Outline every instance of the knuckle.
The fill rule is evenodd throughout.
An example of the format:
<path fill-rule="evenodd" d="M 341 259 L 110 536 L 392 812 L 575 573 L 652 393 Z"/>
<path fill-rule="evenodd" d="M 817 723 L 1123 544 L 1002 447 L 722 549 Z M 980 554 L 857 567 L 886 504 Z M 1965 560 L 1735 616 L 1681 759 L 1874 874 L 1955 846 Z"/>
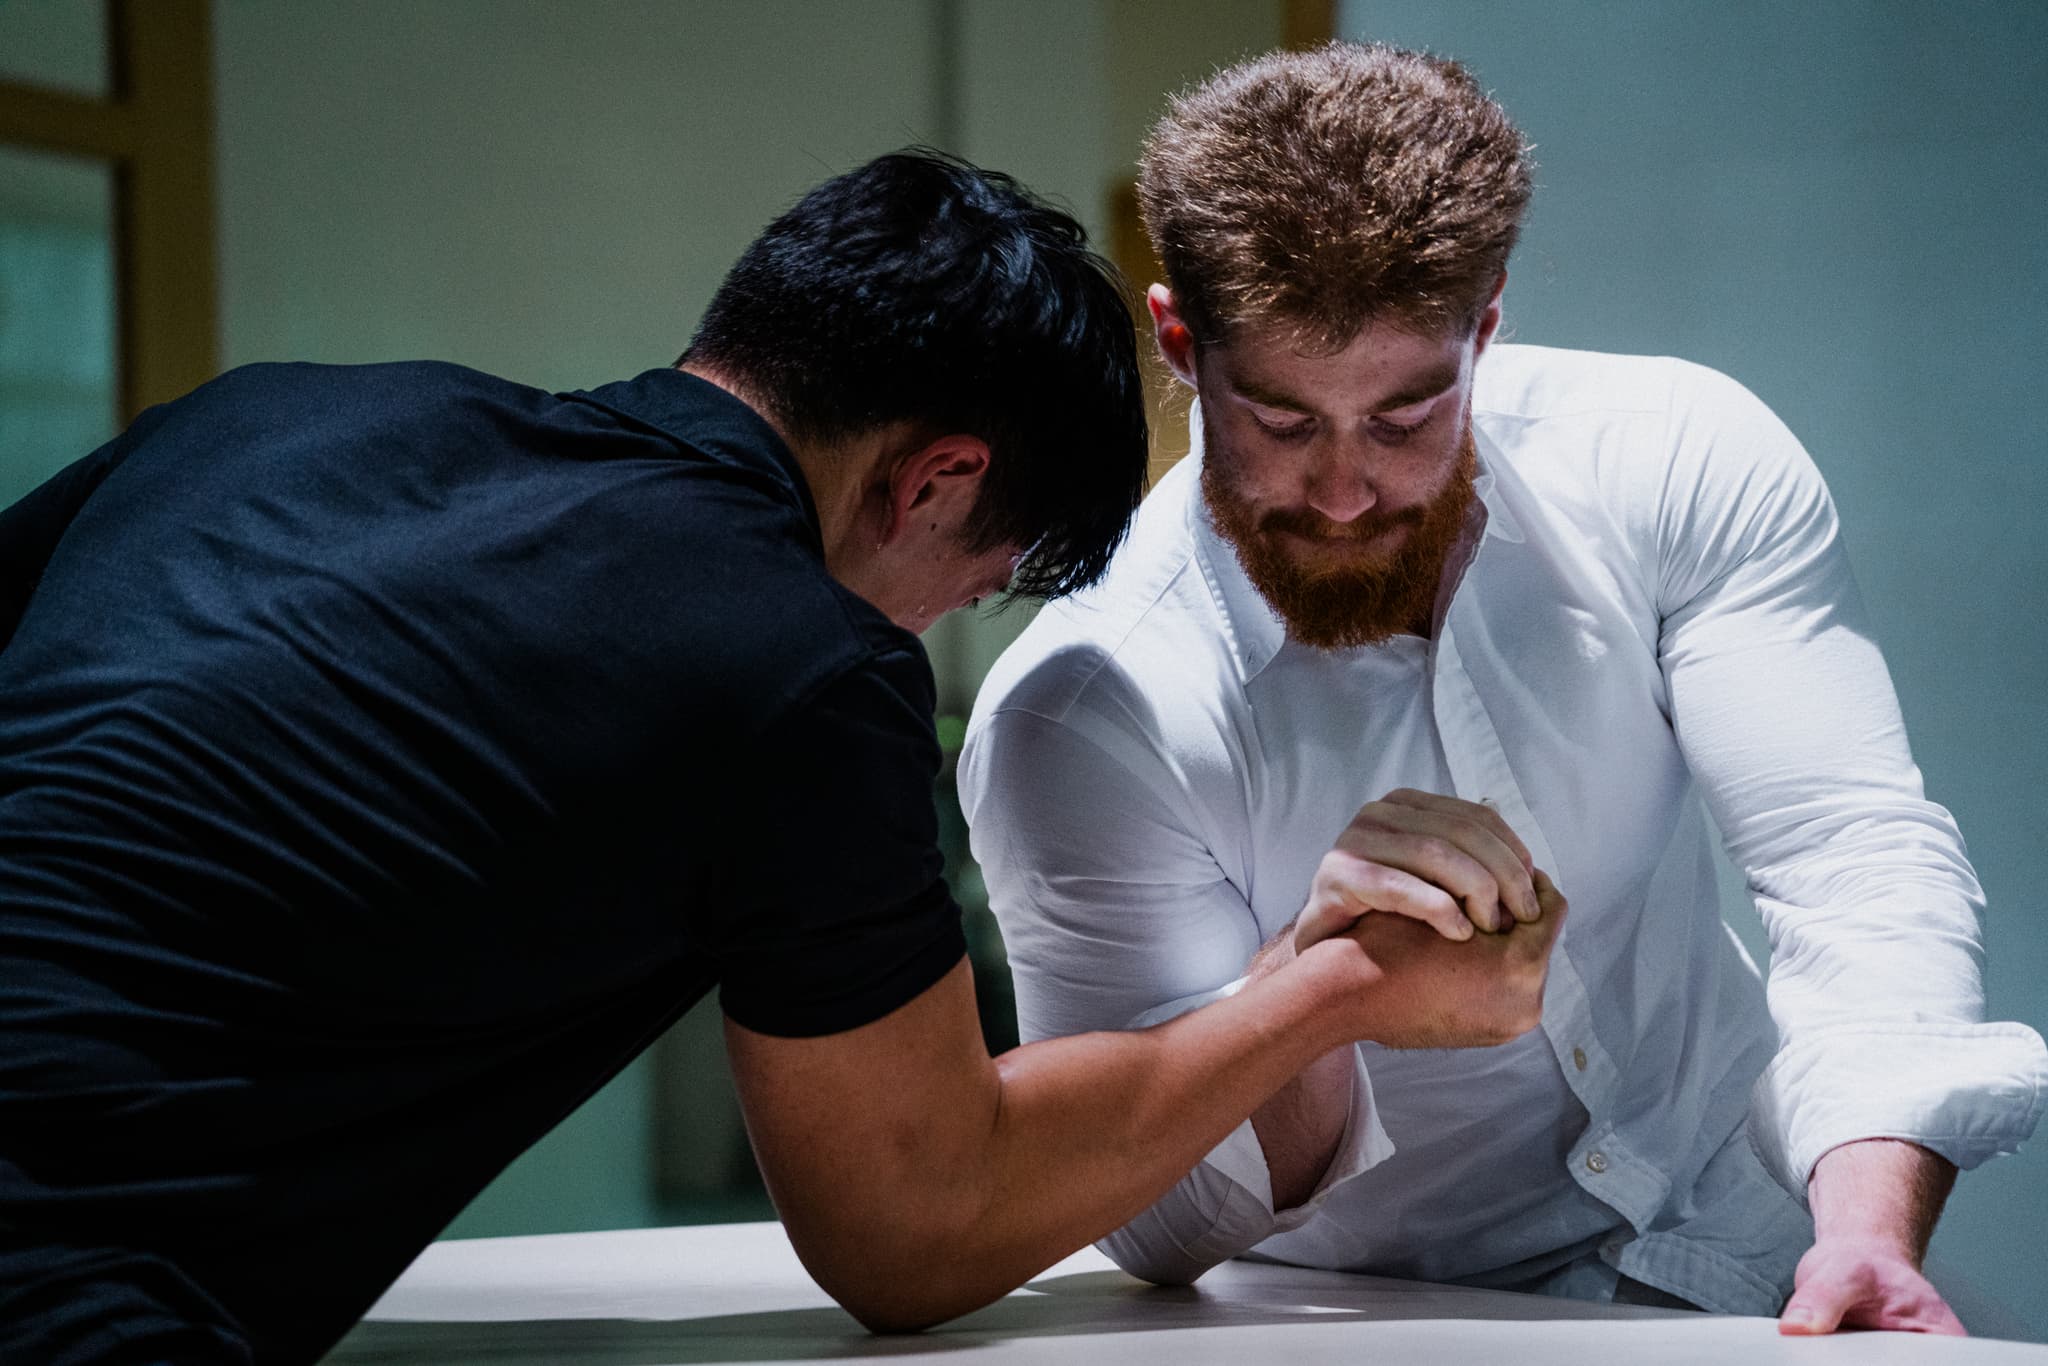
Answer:
<path fill-rule="evenodd" d="M 1315 884 L 1330 890 L 1334 896 L 1354 897 L 1361 890 L 1376 887 L 1380 880 L 1381 866 L 1373 861 L 1345 850 L 1332 850 L 1319 862 Z"/>
<path fill-rule="evenodd" d="M 1459 851 L 1454 843 L 1439 835 L 1426 834 L 1413 836 L 1415 852 L 1424 860 L 1433 864 L 1442 864 L 1451 861 Z"/>
<path fill-rule="evenodd" d="M 1356 855 L 1363 855 L 1377 846 L 1384 838 L 1385 833 L 1381 824 L 1366 813 L 1362 812 L 1352 819 L 1333 842 L 1332 852 L 1346 852 Z"/>
<path fill-rule="evenodd" d="M 1317 863 L 1317 880 L 1341 878 L 1354 868 L 1360 861 L 1358 857 L 1339 847 L 1326 852 Z"/>

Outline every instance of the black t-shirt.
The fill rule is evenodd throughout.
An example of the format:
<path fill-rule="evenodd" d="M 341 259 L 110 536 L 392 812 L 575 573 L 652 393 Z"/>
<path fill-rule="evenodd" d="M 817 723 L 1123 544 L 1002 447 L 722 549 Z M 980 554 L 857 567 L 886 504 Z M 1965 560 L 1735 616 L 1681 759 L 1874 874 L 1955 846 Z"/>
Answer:
<path fill-rule="evenodd" d="M 932 679 L 918 642 L 826 574 L 815 511 L 794 458 L 756 413 L 718 387 L 668 369 L 586 393 L 552 396 L 454 366 L 418 363 L 364 367 L 250 366 L 146 415 L 126 434 L 0 515 L 0 1247 L 131 1251 L 216 1305 L 266 1359 L 317 1355 L 487 1181 L 715 984 L 729 1016 L 758 1032 L 814 1036 L 870 1022 L 922 992 L 959 960 L 964 942 L 935 847 Z"/>

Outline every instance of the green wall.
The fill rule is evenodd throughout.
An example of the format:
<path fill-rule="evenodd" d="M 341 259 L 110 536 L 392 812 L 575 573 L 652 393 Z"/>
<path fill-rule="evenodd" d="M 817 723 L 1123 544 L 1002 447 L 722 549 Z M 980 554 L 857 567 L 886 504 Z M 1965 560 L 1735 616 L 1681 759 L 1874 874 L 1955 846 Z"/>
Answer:
<path fill-rule="evenodd" d="M 1466 62 L 1536 143 L 1539 189 L 1507 293 L 1508 321 L 1517 340 L 1604 350 L 1679 355 L 1724 369 L 1756 391 L 1801 435 L 1831 484 L 1931 796 L 1955 812 L 1987 892 L 1990 1012 L 2048 1031 L 2048 723 L 2048 557 L 2040 521 L 2048 512 L 2048 464 L 2036 394 L 2048 367 L 2048 234 L 2048 6 L 2031 0 L 1937 4 L 1879 0 L 1555 1 L 1348 0 L 1339 11 L 1343 36 L 1424 47 Z M 1933 1254 L 2006 1302 L 2048 1340 L 2041 1231 L 2048 1226 L 2048 1155 L 2029 1150 L 1962 1179 Z"/>

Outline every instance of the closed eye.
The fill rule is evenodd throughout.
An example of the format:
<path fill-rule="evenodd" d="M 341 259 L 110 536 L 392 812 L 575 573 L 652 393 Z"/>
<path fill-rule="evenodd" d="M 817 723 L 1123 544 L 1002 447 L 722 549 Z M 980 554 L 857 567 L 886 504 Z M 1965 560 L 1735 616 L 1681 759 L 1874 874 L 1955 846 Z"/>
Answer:
<path fill-rule="evenodd" d="M 1369 428 L 1375 438 L 1387 444 L 1399 444 L 1429 426 L 1443 405 L 1431 402 L 1372 416 L 1369 420 Z"/>
<path fill-rule="evenodd" d="M 1254 423 L 1263 434 L 1285 443 L 1305 439 L 1314 427 L 1314 420 L 1300 414 L 1250 407 L 1248 411 Z"/>

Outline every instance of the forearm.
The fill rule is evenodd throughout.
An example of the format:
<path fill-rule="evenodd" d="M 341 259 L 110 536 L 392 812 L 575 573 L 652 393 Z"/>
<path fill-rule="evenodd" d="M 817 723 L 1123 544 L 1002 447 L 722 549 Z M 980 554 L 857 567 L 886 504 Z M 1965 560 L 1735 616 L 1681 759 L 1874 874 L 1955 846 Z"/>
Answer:
<path fill-rule="evenodd" d="M 1319 1058 L 1290 1080 L 1252 1114 L 1252 1125 L 1267 1166 L 1273 1208 L 1277 1211 L 1298 1206 L 1312 1193 L 1341 1146 L 1352 1097 L 1354 1049 L 1348 1044 Z M 1247 982 L 1257 982 L 1295 961 L 1296 923 L 1291 923 L 1261 947 L 1247 966 Z"/>
<path fill-rule="evenodd" d="M 998 1082 L 983 1144 L 951 1165 L 952 1178 L 929 1186 L 914 1255 L 919 1274 L 900 1280 L 870 1260 L 872 1283 L 885 1296 L 901 1285 L 916 1286 L 912 1297 L 861 1316 L 875 1326 L 904 1328 L 943 1320 L 991 1301 L 1050 1264 L 1127 1223 L 1163 1195 L 1253 1110 L 1345 1037 L 1343 996 L 1358 989 L 1360 956 L 1351 945 L 1335 945 L 1224 1000 L 1150 1030 L 1078 1035 L 1025 1046 L 996 1059 Z"/>
<path fill-rule="evenodd" d="M 1817 1243 L 1838 1240 L 1878 1243 L 1900 1253 L 1917 1268 L 1921 1264 L 1933 1231 L 1956 1175 L 1956 1166 L 1932 1152 L 1913 1143 L 1891 1139 L 1873 1139 L 1843 1144 L 1825 1153 L 1814 1168 L 1808 1187 Z"/>
<path fill-rule="evenodd" d="M 1267 1163 L 1274 1210 L 1283 1210 L 1302 1205 L 1314 1191 L 1340 1150 L 1353 1101 L 1354 1048 L 1347 1045 L 1322 1056 L 1287 1083 L 1252 1115 L 1252 1124 Z"/>
<path fill-rule="evenodd" d="M 1316 1060 L 1357 1039 L 1376 1039 L 1392 1047 L 1477 1047 L 1505 1043 L 1537 1025 L 1547 958 L 1565 919 L 1564 899 L 1538 874 L 1546 910 L 1541 923 L 1457 944 L 1405 915 L 1372 915 L 1228 997 L 1153 1029 L 1054 1038 L 990 1060 L 975 1027 L 971 976 L 963 962 L 925 992 L 881 1019 L 844 1033 L 809 1039 L 777 1039 L 728 1021 L 728 1050 L 761 1169 L 800 1257 L 822 1286 L 871 1328 L 903 1330 L 935 1323 L 992 1301 L 1061 1257 L 1119 1228 L 1159 1199 L 1237 1126 Z"/>
<path fill-rule="evenodd" d="M 1093 1051 L 1075 1056 L 1041 1052 L 1043 1073 L 1022 1071 L 1022 1053 L 1008 1055 L 1003 1096 L 1014 1128 L 997 1139 L 1015 1145 L 998 1170 L 1024 1185 L 1005 1189 L 1001 1211 L 1015 1216 L 1017 1262 L 1002 1262 L 994 1280 L 1028 1262 L 1026 1274 L 1077 1243 L 1095 1239 L 1152 1204 L 1240 1121 L 1297 1081 L 1322 1093 L 1307 1116 L 1284 1114 L 1288 1099 L 1266 1113 L 1288 1136 L 1266 1154 L 1280 1156 L 1292 1186 L 1275 1204 L 1299 1203 L 1327 1171 L 1352 1108 L 1351 1077 L 1329 1079 L 1321 1069 L 1352 1062 L 1348 1044 L 1370 1038 L 1391 1047 L 1477 1047 L 1504 1044 L 1538 1026 L 1549 954 L 1565 918 L 1565 901 L 1539 871 L 1540 922 L 1460 942 L 1447 939 L 1432 926 L 1404 915 L 1368 914 L 1338 937 L 1316 941 L 1276 969 L 1257 961 L 1239 993 L 1140 1036 L 1092 1035 L 1060 1041 Z M 1104 1129 L 1062 1124 L 1077 1085 L 1104 1088 L 1087 1106 Z M 1062 1173 L 1080 1173 L 1086 1185 L 1058 1204 L 1042 1199 Z M 995 1217 L 983 1243 L 1012 1228 L 1009 1217 Z M 1106 1197 L 1125 1191 L 1127 1198 L 1088 1198 L 1098 1180 Z M 1028 1105 L 1026 1095 L 1047 1105 L 1042 1115 Z"/>
<path fill-rule="evenodd" d="M 1967 1330 L 1920 1271 L 1927 1244 L 1956 1172 L 1952 1164 L 1922 1147 L 1896 1139 L 1868 1139 L 1841 1144 L 1821 1156 L 1807 1185 L 1817 1234 L 1795 1273 L 1795 1290 L 1780 1317 L 1780 1332 L 1796 1335 L 1827 1334 L 1842 1328 L 1869 1328 L 1960 1335 Z"/>

